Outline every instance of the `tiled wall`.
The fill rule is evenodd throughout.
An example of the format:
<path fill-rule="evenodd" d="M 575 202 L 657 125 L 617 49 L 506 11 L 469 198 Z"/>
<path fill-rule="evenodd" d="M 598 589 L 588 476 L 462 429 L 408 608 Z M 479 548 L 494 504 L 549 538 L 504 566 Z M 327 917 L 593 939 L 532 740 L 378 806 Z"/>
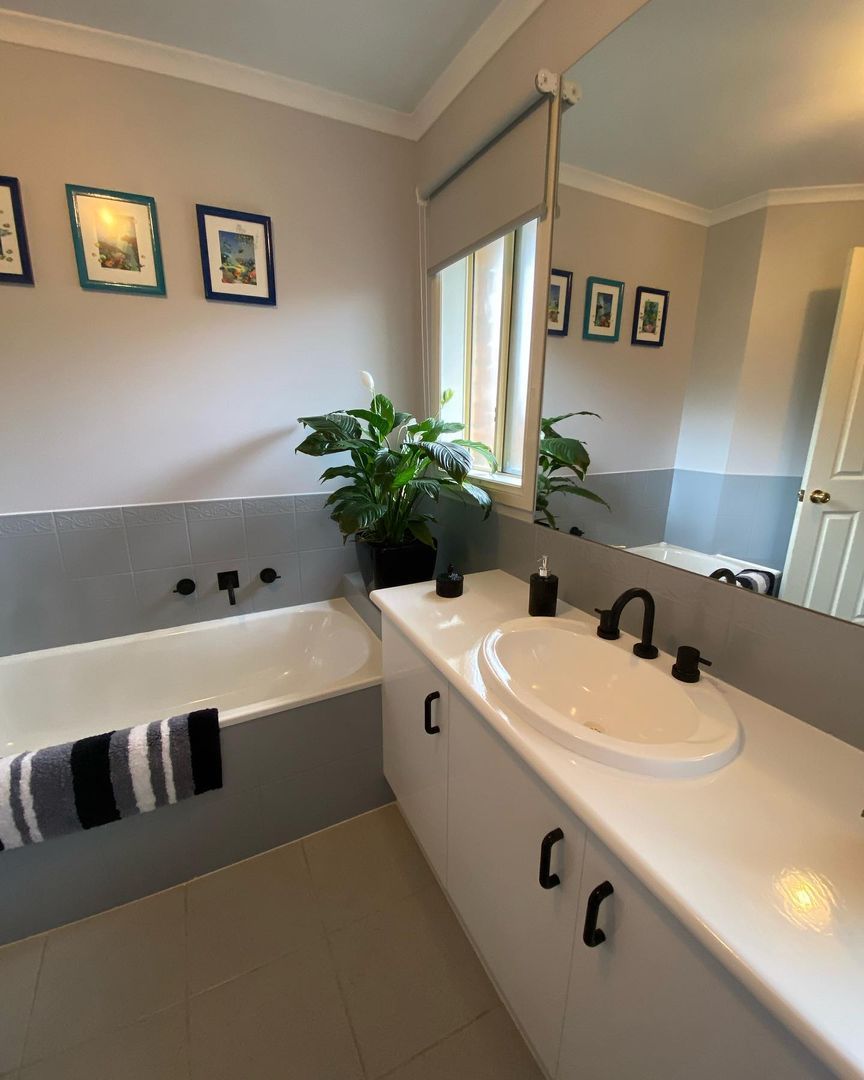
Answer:
<path fill-rule="evenodd" d="M 354 544 L 343 545 L 341 534 L 324 507 L 325 493 L 263 498 L 222 500 L 0 516 L 0 654 L 9 654 L 331 598 L 341 595 L 343 575 L 357 569 Z M 230 607 L 226 593 L 217 590 L 216 574 L 224 570 L 238 570 L 240 585 L 236 606 Z M 172 592 L 178 580 L 186 576 L 196 581 L 197 591 L 188 598 Z M 262 584 L 258 576 L 264 567 L 273 567 L 282 576 L 271 585 Z"/>
<path fill-rule="evenodd" d="M 553 497 L 552 510 L 563 533 L 576 524 L 589 539 L 612 546 L 630 547 L 662 541 L 711 554 L 718 553 L 782 570 L 797 505 L 800 477 L 726 474 L 677 469 L 657 470 L 589 474 L 584 485 L 607 500 L 611 510 L 587 500 L 566 495 Z"/>
<path fill-rule="evenodd" d="M 859 748 L 864 749 L 864 627 L 833 618 L 626 552 L 494 513 L 485 524 L 477 512 L 449 500 L 441 503 L 441 556 L 469 572 L 497 567 L 526 580 L 541 554 L 549 554 L 551 569 L 559 575 L 559 597 L 586 612 L 609 606 L 626 587 L 647 587 L 655 597 L 657 608 L 655 637 L 659 647 L 673 654 L 680 644 L 696 645 L 713 664 L 713 675 Z M 628 606 L 622 625 L 630 632 L 639 633 L 641 614 L 638 603 Z"/>

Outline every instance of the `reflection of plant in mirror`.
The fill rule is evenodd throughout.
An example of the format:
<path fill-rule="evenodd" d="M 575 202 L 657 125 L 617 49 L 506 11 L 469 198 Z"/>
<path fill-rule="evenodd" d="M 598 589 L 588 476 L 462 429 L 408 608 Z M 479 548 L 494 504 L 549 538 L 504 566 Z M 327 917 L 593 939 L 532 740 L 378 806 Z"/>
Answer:
<path fill-rule="evenodd" d="M 598 414 L 587 411 L 579 411 L 542 419 L 535 511 L 539 516 L 534 521 L 557 530 L 557 521 L 549 507 L 550 496 L 557 493 L 576 495 L 601 504 L 610 509 L 609 504 L 600 496 L 576 482 L 575 477 L 583 481 L 590 465 L 590 457 L 583 443 L 576 439 L 562 436 L 555 428 L 556 424 L 575 416 L 593 416 L 600 419 Z M 569 475 L 562 474 L 566 470 Z"/>
<path fill-rule="evenodd" d="M 439 441 L 440 437 L 462 431 L 462 423 L 442 421 L 438 415 L 418 422 L 410 413 L 397 411 L 387 396 L 375 393 L 371 376 L 363 371 L 364 383 L 373 395 L 368 409 L 349 409 L 298 419 L 311 432 L 294 451 L 317 457 L 347 453 L 351 462 L 328 468 L 321 474 L 321 481 L 344 478 L 350 481 L 327 497 L 332 516 L 345 538 L 353 534 L 369 543 L 400 545 L 415 539 L 431 546 L 435 543 L 427 525 L 435 516 L 420 511 L 421 499 L 437 501 L 442 490 L 469 497 L 489 511 L 492 499 L 484 489 L 468 482 L 472 450 L 487 459 L 494 470 L 498 466 L 492 451 L 482 443 L 464 439 Z M 453 391 L 444 391 L 442 406 L 450 400 Z"/>

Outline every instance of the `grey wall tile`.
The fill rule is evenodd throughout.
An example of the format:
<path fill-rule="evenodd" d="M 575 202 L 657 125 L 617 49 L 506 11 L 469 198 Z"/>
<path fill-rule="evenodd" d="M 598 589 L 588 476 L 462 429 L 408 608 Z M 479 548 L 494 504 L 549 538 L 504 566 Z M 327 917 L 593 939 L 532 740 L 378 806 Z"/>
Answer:
<path fill-rule="evenodd" d="M 254 556 L 293 552 L 297 550 L 297 534 L 294 512 L 247 515 L 245 522 L 246 541 L 248 554 Z"/>
<path fill-rule="evenodd" d="M 186 519 L 185 505 L 181 503 L 172 503 L 168 504 L 148 504 L 124 507 L 122 511 L 124 523 L 127 527 L 131 525 L 157 525 L 185 523 Z"/>
<path fill-rule="evenodd" d="M 329 496 L 330 492 L 325 491 L 316 493 L 299 494 L 294 497 L 295 501 L 295 510 L 299 513 L 324 509 L 326 501 Z"/>
<path fill-rule="evenodd" d="M 217 500 L 185 503 L 186 517 L 189 522 L 198 521 L 209 521 L 243 516 L 242 500 L 238 499 L 230 500 Z"/>
<path fill-rule="evenodd" d="M 125 532 L 121 527 L 74 527 L 68 530 L 60 527 L 58 515 L 58 534 L 63 565 L 67 575 L 74 578 L 88 577 L 129 572 L 131 568 Z"/>
<path fill-rule="evenodd" d="M 342 535 L 336 522 L 331 519 L 329 509 L 298 511 L 296 518 L 297 540 L 296 544 L 297 550 L 306 551 L 341 547 L 343 543 Z"/>
<path fill-rule="evenodd" d="M 191 561 L 191 553 L 186 521 L 176 522 L 127 525 L 126 532 L 131 563 L 133 570 L 151 570 L 184 565 Z"/>
<path fill-rule="evenodd" d="M 71 583 L 71 602 L 77 626 L 77 641 L 90 641 L 133 633 L 138 629 L 137 602 L 131 573 L 79 579 Z"/>
<path fill-rule="evenodd" d="M 36 535 L 42 533 L 55 531 L 54 515 L 50 513 L 36 513 L 34 514 L 14 514 L 0 515 L 0 538 L 14 536 Z"/>
<path fill-rule="evenodd" d="M 202 563 L 220 560 L 233 560 L 246 558 L 246 546 L 244 520 L 241 516 L 217 517 L 210 519 L 190 519 L 188 525 L 192 562 Z"/>
<path fill-rule="evenodd" d="M 300 552 L 300 575 L 301 597 L 304 602 L 313 602 L 335 598 L 342 595 L 344 575 L 357 571 L 358 567 L 357 556 L 354 544 L 348 544 L 343 547 L 314 551 Z"/>
<path fill-rule="evenodd" d="M 263 557 L 250 558 L 249 563 L 250 586 L 252 593 L 252 604 L 255 611 L 264 611 L 276 609 L 300 603 L 301 598 L 299 556 L 295 554 L 282 554 Z M 268 584 L 261 582 L 259 575 L 262 570 L 269 567 L 276 570 L 280 577 L 275 581 Z"/>
<path fill-rule="evenodd" d="M 137 601 L 139 627 L 141 631 L 160 629 L 194 622 L 198 620 L 197 592 L 187 597 L 173 591 L 181 578 L 195 579 L 193 565 L 186 565 L 168 569 L 141 571 L 132 574 Z"/>
<path fill-rule="evenodd" d="M 709 553 L 714 550 L 716 527 L 723 480 L 723 476 L 719 474 L 676 469 L 671 490 L 665 534 L 665 540 L 669 543 Z"/>
<path fill-rule="evenodd" d="M 295 496 L 290 495 L 262 497 L 243 500 L 243 511 L 246 518 L 257 516 L 289 513 L 293 513 L 295 509 Z"/>

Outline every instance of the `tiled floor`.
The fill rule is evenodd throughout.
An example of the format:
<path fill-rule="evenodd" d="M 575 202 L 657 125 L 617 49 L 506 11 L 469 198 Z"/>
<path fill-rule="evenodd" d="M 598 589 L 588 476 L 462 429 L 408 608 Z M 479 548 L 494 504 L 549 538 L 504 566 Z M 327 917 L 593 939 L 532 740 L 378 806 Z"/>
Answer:
<path fill-rule="evenodd" d="M 497 997 L 394 804 L 299 841 L 138 902 L 0 949 L 0 1080 L 379 1080 L 540 1080 L 541 1075 Z"/>

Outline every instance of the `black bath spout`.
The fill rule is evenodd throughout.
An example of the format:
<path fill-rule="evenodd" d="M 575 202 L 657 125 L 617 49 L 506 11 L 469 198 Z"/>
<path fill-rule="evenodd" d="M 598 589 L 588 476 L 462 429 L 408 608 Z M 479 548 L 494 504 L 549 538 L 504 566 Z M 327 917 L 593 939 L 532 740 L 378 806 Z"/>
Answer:
<path fill-rule="evenodd" d="M 731 585 L 737 585 L 736 575 L 732 570 L 725 568 L 718 568 L 708 576 L 712 579 L 724 581 Z"/>
<path fill-rule="evenodd" d="M 641 641 L 633 646 L 633 653 L 640 658 L 653 659 L 658 656 L 658 649 L 653 643 L 653 632 L 655 613 L 655 603 L 652 595 L 644 588 L 631 588 L 622 593 L 614 603 L 611 609 L 595 609 L 601 617 L 597 632 L 598 636 L 607 640 L 614 640 L 620 638 L 620 617 L 626 605 L 633 599 L 642 599 L 644 606 L 644 611 Z"/>
<path fill-rule="evenodd" d="M 217 582 L 219 590 L 228 592 L 229 604 L 232 606 L 236 605 L 236 599 L 235 592 L 239 587 L 239 574 L 236 570 L 217 572 Z"/>

